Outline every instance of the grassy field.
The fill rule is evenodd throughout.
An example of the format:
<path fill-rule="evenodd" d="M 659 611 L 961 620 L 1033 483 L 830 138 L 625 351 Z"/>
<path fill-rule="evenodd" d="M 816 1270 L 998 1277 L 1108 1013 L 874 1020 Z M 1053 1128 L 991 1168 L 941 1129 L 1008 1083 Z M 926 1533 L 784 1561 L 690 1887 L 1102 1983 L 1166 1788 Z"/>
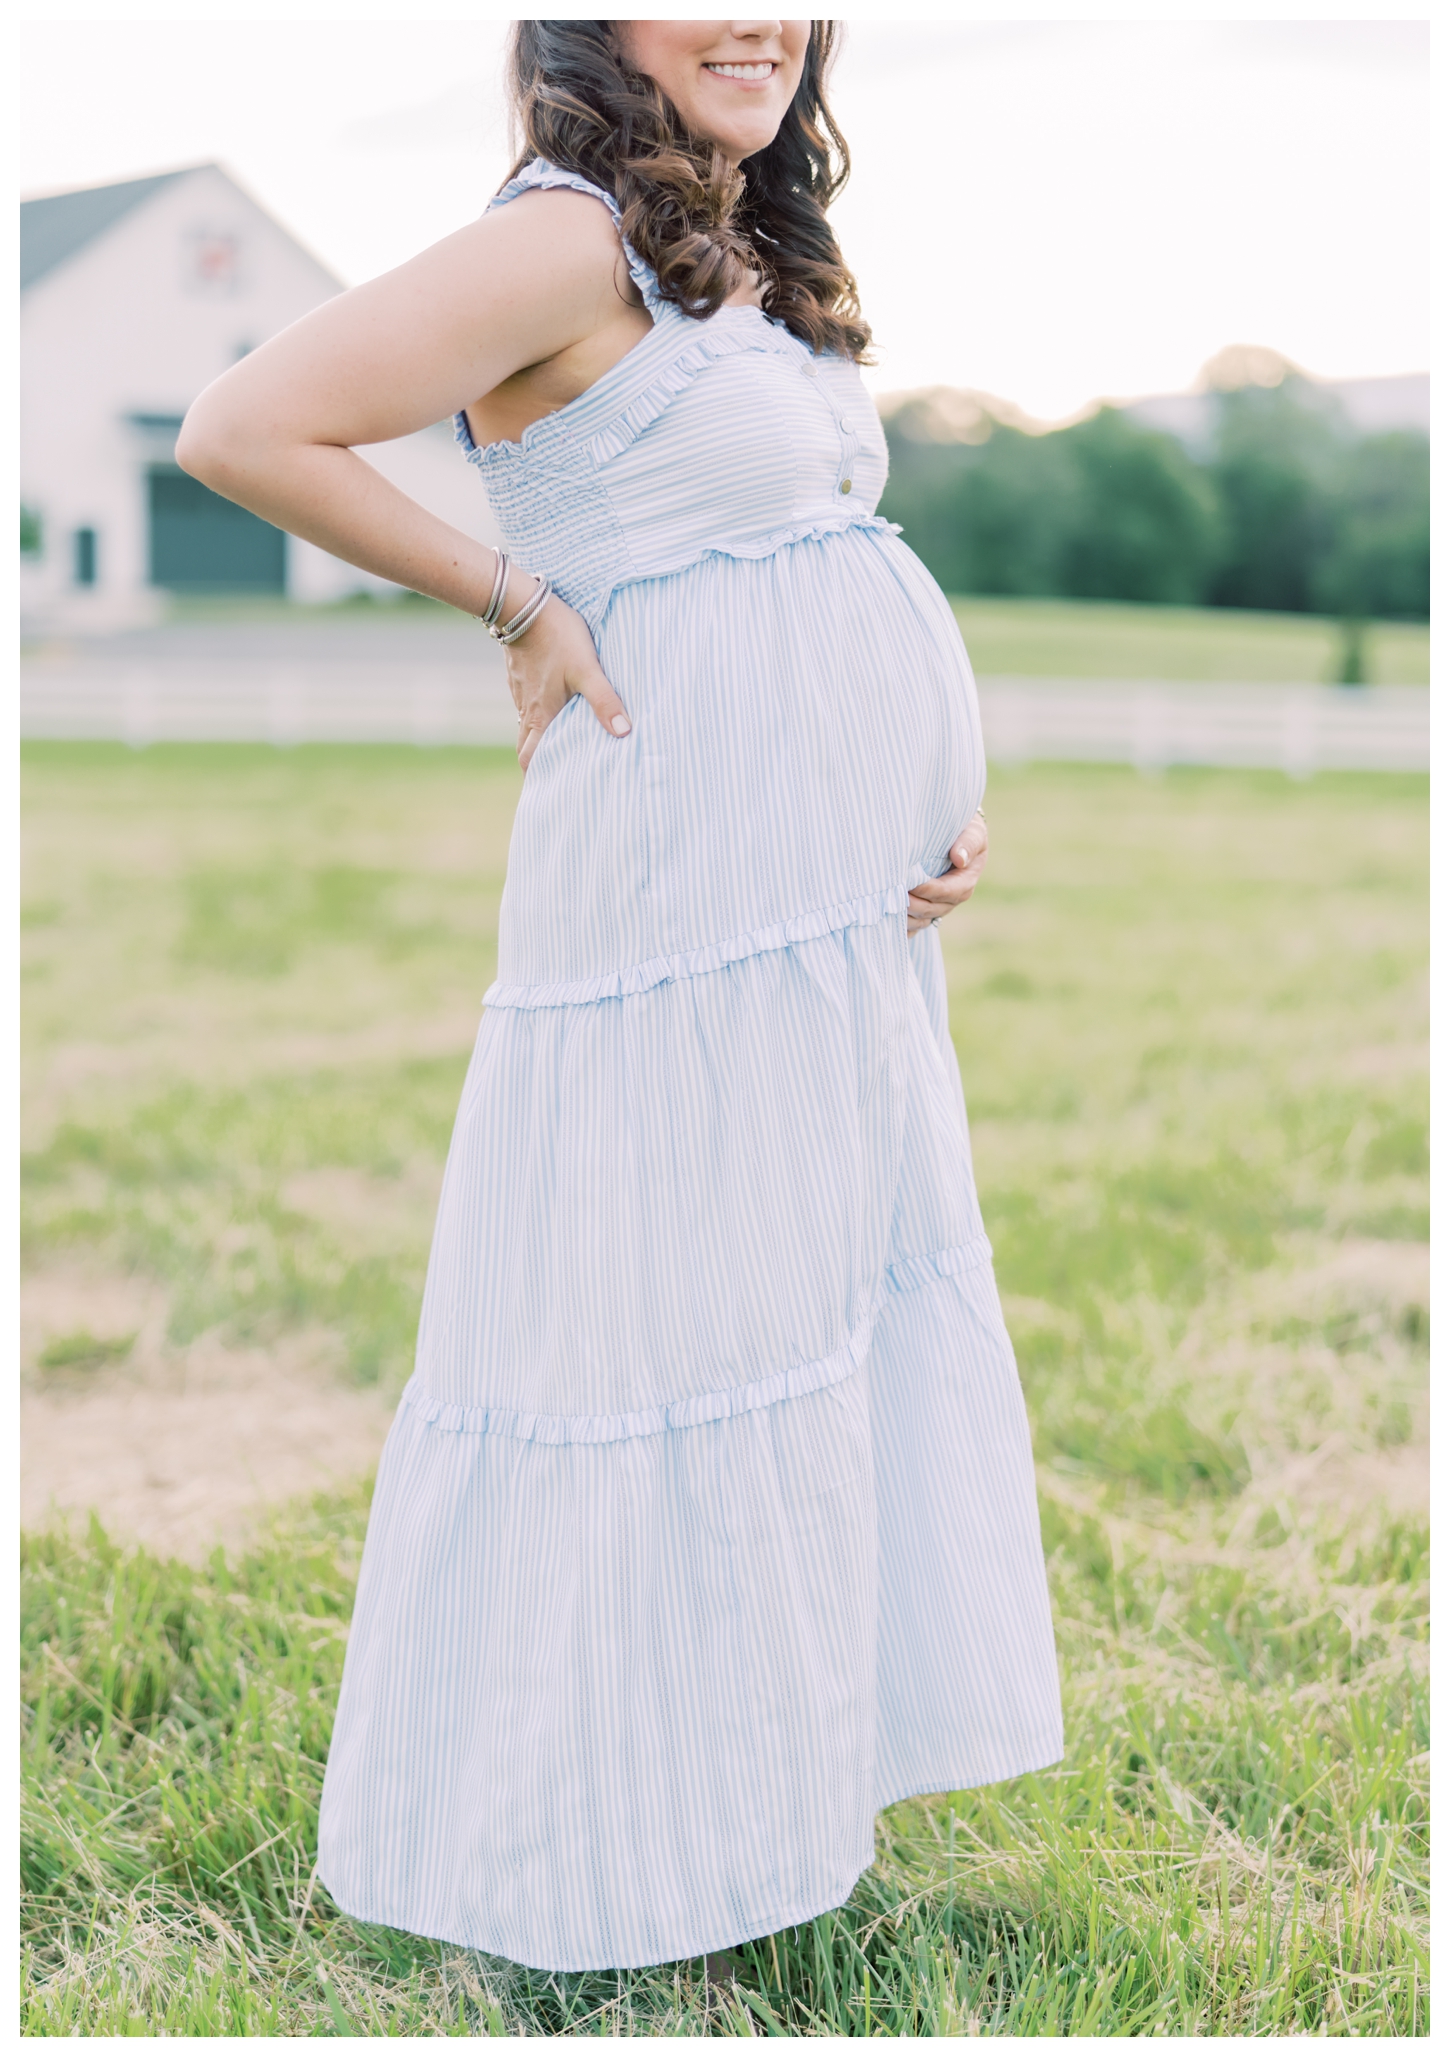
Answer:
<path fill-rule="evenodd" d="M 286 1514 L 249 1549 L 196 1566 L 57 1529 L 25 1540 L 24 2028 L 29 2034 L 935 2033 L 1428 2033 L 1426 1606 L 1426 791 L 1424 782 L 1040 768 L 992 778 L 993 863 L 975 904 L 943 929 L 982 1197 L 1031 1410 L 1068 1712 L 1067 1759 L 1047 1775 L 898 1807 L 881 1821 L 878 1860 L 842 1911 L 737 1953 L 732 1972 L 691 1963 L 617 1976 L 548 1977 L 344 1919 L 312 1879 L 316 1804 L 366 1508 L 366 1487 Z M 140 1271 L 166 1289 L 172 1338 L 331 1333 L 350 1377 L 394 1389 L 406 1372 L 437 1175 L 486 981 L 517 774 L 506 753 L 29 746 L 25 757 L 25 1265 Z"/>
<path fill-rule="evenodd" d="M 1217 609 L 1064 601 L 966 597 L 953 601 L 977 674 L 1287 684 L 1337 682 L 1342 675 L 1342 629 L 1337 622 L 1316 617 Z M 1415 686 L 1429 682 L 1429 629 L 1420 625 L 1380 622 L 1365 630 L 1364 659 L 1367 683 Z"/>

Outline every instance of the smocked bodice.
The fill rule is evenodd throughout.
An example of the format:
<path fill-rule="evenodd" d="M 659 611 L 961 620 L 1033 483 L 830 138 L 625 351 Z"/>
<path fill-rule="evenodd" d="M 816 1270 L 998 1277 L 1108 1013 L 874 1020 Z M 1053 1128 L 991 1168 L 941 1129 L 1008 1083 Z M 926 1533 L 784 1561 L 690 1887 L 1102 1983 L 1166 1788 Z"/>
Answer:
<path fill-rule="evenodd" d="M 651 332 L 577 400 L 530 425 L 520 440 L 476 447 L 461 414 L 454 430 L 469 459 L 479 467 L 508 549 L 530 570 L 546 576 L 596 630 L 613 592 L 624 583 L 678 571 L 713 553 L 746 558 L 768 556 L 788 542 L 853 526 L 885 527 L 874 511 L 886 479 L 887 455 L 878 417 L 853 362 L 815 355 L 806 344 L 754 306 L 725 307 L 708 320 L 695 321 L 661 298 L 652 272 L 626 244 L 626 258 L 653 321 Z M 524 190 L 562 186 L 589 193 L 620 215 L 613 197 L 576 176 L 536 161 L 500 192 L 491 206 L 503 205 Z"/>

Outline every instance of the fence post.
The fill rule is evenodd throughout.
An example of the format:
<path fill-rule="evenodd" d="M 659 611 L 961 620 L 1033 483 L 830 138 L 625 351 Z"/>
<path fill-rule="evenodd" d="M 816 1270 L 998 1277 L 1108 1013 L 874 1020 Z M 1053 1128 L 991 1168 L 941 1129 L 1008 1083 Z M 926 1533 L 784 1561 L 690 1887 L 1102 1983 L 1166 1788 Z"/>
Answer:
<path fill-rule="evenodd" d="M 306 666 L 273 666 L 269 668 L 266 679 L 266 731 L 268 739 L 275 747 L 293 747 L 308 734 L 306 696 Z"/>
<path fill-rule="evenodd" d="M 145 748 L 154 740 L 156 725 L 156 696 L 154 679 L 148 670 L 139 667 L 126 671 L 122 693 L 121 726 L 124 740 L 133 749 Z"/>
<path fill-rule="evenodd" d="M 1285 774 L 1292 779 L 1301 781 L 1311 779 L 1317 768 L 1318 694 L 1313 688 L 1285 693 L 1282 709 L 1281 734 L 1281 763 Z"/>
<path fill-rule="evenodd" d="M 1161 773 L 1172 760 L 1171 718 L 1169 709 L 1161 695 L 1148 690 L 1135 694 L 1133 706 L 1133 763 L 1141 774 Z"/>

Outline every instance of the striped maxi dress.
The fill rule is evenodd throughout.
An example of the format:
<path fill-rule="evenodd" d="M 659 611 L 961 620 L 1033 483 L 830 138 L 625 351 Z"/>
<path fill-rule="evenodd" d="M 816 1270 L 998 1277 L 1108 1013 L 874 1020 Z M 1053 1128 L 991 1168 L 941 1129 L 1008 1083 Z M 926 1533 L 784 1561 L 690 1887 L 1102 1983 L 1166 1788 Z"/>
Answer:
<path fill-rule="evenodd" d="M 513 442 L 463 450 L 481 471 L 510 550 L 584 615 L 634 727 L 620 743 L 574 698 L 545 732 L 522 787 L 502 908 L 498 958 L 448 1157 L 411 1378 L 381 1460 L 322 1802 L 319 1875 L 348 1914 L 555 1970 L 639 1966 L 728 1947 L 838 1906 L 872 1859 L 875 1812 L 904 1795 L 959 1789 L 1049 1764 L 1061 1754 L 1059 1693 L 1024 1407 L 977 1201 L 936 930 L 906 936 L 907 889 L 937 872 L 984 792 L 984 761 L 972 674 L 944 597 L 875 507 L 886 476 L 885 440 L 854 364 L 812 351 L 753 306 L 687 319 L 625 246 L 653 328 L 598 384 Z M 538 160 L 496 198 L 559 185 L 614 198 Z"/>

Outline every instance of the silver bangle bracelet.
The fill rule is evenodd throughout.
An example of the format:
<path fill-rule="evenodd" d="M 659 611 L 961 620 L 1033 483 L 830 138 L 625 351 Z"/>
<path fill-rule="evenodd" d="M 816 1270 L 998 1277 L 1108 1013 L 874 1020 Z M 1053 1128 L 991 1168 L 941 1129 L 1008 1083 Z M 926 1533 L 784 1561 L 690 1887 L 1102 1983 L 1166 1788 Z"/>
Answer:
<path fill-rule="evenodd" d="M 487 607 L 479 618 L 483 627 L 493 634 L 501 614 L 507 588 L 510 566 L 510 558 L 500 549 L 496 549 L 496 572 Z"/>
<path fill-rule="evenodd" d="M 501 644 L 508 646 L 519 640 L 533 624 L 543 609 L 552 591 L 551 583 L 547 578 L 540 576 L 534 593 L 515 616 L 503 625 L 490 627 L 489 633 Z"/>

